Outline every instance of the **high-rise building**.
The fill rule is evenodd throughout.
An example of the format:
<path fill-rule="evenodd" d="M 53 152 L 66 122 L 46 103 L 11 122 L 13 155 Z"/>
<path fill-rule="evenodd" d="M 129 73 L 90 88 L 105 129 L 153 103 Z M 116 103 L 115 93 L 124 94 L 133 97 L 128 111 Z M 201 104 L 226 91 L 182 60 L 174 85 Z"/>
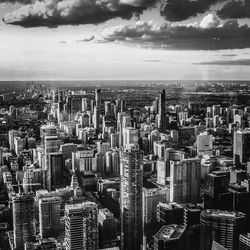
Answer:
<path fill-rule="evenodd" d="M 14 245 L 15 249 L 24 249 L 24 245 L 26 242 L 30 242 L 34 241 L 35 237 L 35 233 L 33 221 L 34 217 L 34 197 L 32 193 L 22 194 L 24 193 L 20 193 L 18 194 L 12 198 L 13 210 L 13 219 L 14 241 Z"/>
<path fill-rule="evenodd" d="M 184 208 L 180 204 L 174 203 L 164 203 L 160 202 L 157 206 L 157 212 L 156 212 L 158 224 L 159 222 L 161 225 L 176 224 L 183 224 L 184 214 Z"/>
<path fill-rule="evenodd" d="M 100 89 L 96 89 L 95 92 L 95 96 L 96 106 L 100 107 L 101 105 L 101 90 Z"/>
<path fill-rule="evenodd" d="M 160 202 L 164 202 L 162 203 L 169 202 L 169 189 L 166 187 L 161 187 L 163 188 L 158 187 L 146 188 L 144 186 L 143 191 L 143 220 L 144 224 L 156 223 L 156 218 L 157 204 Z"/>
<path fill-rule="evenodd" d="M 40 127 L 40 136 L 42 140 L 42 144 L 44 144 L 45 140 L 45 137 L 48 136 L 56 136 L 57 134 L 57 127 L 54 125 L 44 125 Z"/>
<path fill-rule="evenodd" d="M 121 179 L 120 198 L 121 220 L 121 250 L 136 250 L 141 249 L 143 237 L 143 207 L 142 200 L 143 178 L 143 152 L 135 148 L 131 147 L 127 147 L 121 154 L 120 169 Z"/>
<path fill-rule="evenodd" d="M 162 92 L 159 93 L 159 131 L 161 132 L 165 132 L 166 130 L 166 116 L 165 101 L 166 97 L 165 96 L 165 91 L 163 88 Z"/>
<path fill-rule="evenodd" d="M 95 92 L 95 102 L 96 106 L 94 108 L 93 121 L 94 127 L 97 131 L 97 133 L 99 132 L 100 122 L 101 105 L 101 91 L 100 89 L 96 89 Z"/>
<path fill-rule="evenodd" d="M 213 144 L 213 136 L 212 134 L 202 133 L 197 136 L 197 153 L 198 155 L 203 154 L 212 154 Z"/>
<path fill-rule="evenodd" d="M 249 250 L 250 248 L 250 233 L 246 233 L 244 234 L 240 234 L 239 241 L 239 250 Z"/>
<path fill-rule="evenodd" d="M 125 127 L 127 128 L 123 128 L 123 146 L 125 147 L 126 145 L 133 144 L 138 144 L 138 130 L 132 127 Z"/>
<path fill-rule="evenodd" d="M 110 138 L 111 148 L 118 148 L 119 146 L 119 133 L 111 133 Z"/>
<path fill-rule="evenodd" d="M 62 184 L 62 179 L 63 163 L 63 154 L 58 152 L 54 153 L 50 153 L 49 156 L 49 164 L 50 168 L 47 170 L 51 172 L 49 174 L 51 177 L 51 187 L 56 188 L 61 186 Z"/>
<path fill-rule="evenodd" d="M 88 107 L 87 98 L 82 98 L 82 112 L 86 112 L 88 109 Z"/>
<path fill-rule="evenodd" d="M 190 158 L 188 159 L 184 159 L 180 161 L 170 161 L 170 202 L 185 203 L 193 202 L 194 203 L 198 202 L 200 198 L 200 182 L 201 160 L 197 158 Z"/>
<path fill-rule="evenodd" d="M 220 244 L 224 247 L 230 250 L 235 250 L 239 248 L 239 235 L 246 232 L 246 219 L 244 214 L 240 212 L 235 212 L 215 210 L 205 210 L 201 212 L 200 221 L 200 249 L 206 250 L 210 250 L 212 246 L 213 240 L 214 240 Z"/>
<path fill-rule="evenodd" d="M 23 189 L 25 193 L 32 191 L 34 192 L 35 191 L 39 189 L 45 189 L 46 187 L 46 182 L 47 170 L 45 170 L 40 168 L 34 169 L 36 168 L 30 168 L 25 171 L 24 170 L 23 185 Z"/>
<path fill-rule="evenodd" d="M 234 158 L 234 164 L 237 166 L 241 166 L 239 165 L 246 164 L 248 160 L 249 162 L 250 156 L 250 130 L 239 130 L 241 131 L 236 131 L 234 134 L 234 146 L 233 150 Z"/>
<path fill-rule="evenodd" d="M 116 239 L 117 226 L 117 222 L 115 218 L 114 217 L 113 213 L 112 213 L 106 208 L 99 210 L 98 218 L 99 228 L 99 235 L 100 245 L 102 245 L 107 242 L 109 242 Z"/>
<path fill-rule="evenodd" d="M 222 199 L 221 195 L 227 193 L 228 191 L 228 186 L 230 178 L 230 174 L 229 172 L 215 171 L 207 175 L 206 184 L 206 189 L 204 195 L 204 204 L 205 208 L 217 208 L 215 209 L 221 208 Z"/>
<path fill-rule="evenodd" d="M 57 197 L 47 197 L 39 199 L 39 220 L 40 234 L 42 238 L 56 237 L 59 236 L 61 228 L 60 221 L 60 212 L 61 198 Z"/>
<path fill-rule="evenodd" d="M 185 246 L 184 240 L 185 234 L 185 226 L 172 224 L 173 225 L 167 225 L 162 227 L 154 236 L 154 244 L 153 249 L 156 250 L 182 250 L 186 249 Z"/>
<path fill-rule="evenodd" d="M 66 250 L 97 250 L 99 245 L 98 240 L 99 239 L 98 234 L 98 209 L 96 203 L 92 202 L 82 202 L 84 203 L 79 203 L 65 206 L 65 234 Z"/>
<path fill-rule="evenodd" d="M 52 175 L 50 158 L 49 155 L 52 153 L 58 152 L 61 144 L 61 140 L 59 140 L 57 136 L 45 136 L 45 168 L 47 171 L 47 188 L 50 192 L 51 188 L 51 173 Z"/>
<path fill-rule="evenodd" d="M 200 214 L 202 210 L 202 208 L 198 206 L 191 203 L 189 203 L 184 205 L 183 204 L 184 212 L 184 219 L 183 223 L 186 228 L 189 228 L 195 225 L 199 225 L 200 223 Z"/>

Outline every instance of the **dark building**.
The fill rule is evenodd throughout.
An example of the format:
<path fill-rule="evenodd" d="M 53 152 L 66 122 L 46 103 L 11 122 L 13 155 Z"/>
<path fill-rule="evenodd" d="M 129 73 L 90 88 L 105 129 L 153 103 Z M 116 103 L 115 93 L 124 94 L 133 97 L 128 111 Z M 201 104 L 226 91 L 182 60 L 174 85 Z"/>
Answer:
<path fill-rule="evenodd" d="M 230 178 L 230 172 L 215 171 L 209 174 L 208 174 L 206 182 L 206 188 L 204 194 L 204 207 L 206 208 L 221 209 L 226 205 L 230 206 L 232 199 L 231 200 L 231 195 L 228 191 L 228 186 Z"/>
<path fill-rule="evenodd" d="M 166 103 L 165 99 L 166 99 L 165 95 L 165 91 L 164 88 L 160 94 L 159 92 L 159 131 L 161 132 L 165 132 L 167 127 L 167 120 L 166 116 L 165 101 Z"/>
<path fill-rule="evenodd" d="M 106 243 L 116 240 L 117 224 L 117 222 L 115 218 L 114 217 L 113 213 L 112 213 L 106 208 L 99 210 L 98 218 L 99 230 L 99 242 L 100 246 L 102 246 Z"/>
<path fill-rule="evenodd" d="M 236 166 L 240 166 L 247 163 L 248 160 L 249 162 L 250 156 L 250 130 L 239 130 L 234 133 L 234 149 L 233 147 L 234 153 L 233 151 L 234 157 L 234 163 Z"/>
<path fill-rule="evenodd" d="M 250 248 L 250 233 L 245 233 L 247 234 L 240 234 L 239 241 L 239 250 L 249 250 Z"/>
<path fill-rule="evenodd" d="M 62 201 L 61 198 L 57 197 L 46 197 L 39 199 L 39 218 L 40 234 L 42 238 L 46 238 L 55 237 L 59 236 L 61 228 L 60 219 L 60 206 Z"/>
<path fill-rule="evenodd" d="M 182 206 L 176 203 L 162 203 L 160 202 L 157 206 L 157 220 L 161 225 L 176 224 L 183 224 L 184 212 L 184 210 Z"/>
<path fill-rule="evenodd" d="M 50 163 L 49 164 L 50 168 L 49 168 L 51 179 L 51 184 L 52 188 L 56 188 L 61 187 L 63 179 L 62 180 L 63 174 L 62 176 L 63 168 L 63 154 L 61 153 L 50 153 L 49 155 L 49 159 Z"/>
<path fill-rule="evenodd" d="M 201 208 L 193 204 L 189 204 L 191 203 L 183 205 L 184 211 L 184 217 L 183 224 L 188 228 L 195 225 L 199 225 L 200 223 L 200 214 L 202 210 Z"/>
<path fill-rule="evenodd" d="M 25 194 L 19 193 L 14 197 L 12 198 L 13 210 L 13 218 L 14 240 L 14 247 L 19 250 L 24 249 L 24 245 L 26 242 L 30 242 L 34 241 L 35 237 L 34 224 L 33 226 L 34 212 L 34 197 L 32 193 Z"/>
<path fill-rule="evenodd" d="M 237 211 L 239 211 L 245 214 L 246 216 L 247 225 L 247 229 L 250 230 L 250 192 L 247 192 L 245 187 L 235 184 L 229 184 L 229 191 L 232 195 L 232 210 Z"/>
<path fill-rule="evenodd" d="M 167 225 L 162 227 L 154 236 L 154 244 L 153 249 L 156 250 L 182 250 L 186 249 L 184 241 L 185 233 L 185 226 L 181 225 L 176 225 L 172 224 L 174 225 Z"/>
<path fill-rule="evenodd" d="M 237 250 L 239 247 L 239 235 L 246 232 L 246 219 L 244 214 L 240 212 L 236 212 L 217 210 L 205 210 L 201 212 L 200 221 L 200 249 L 205 250 L 211 250 L 212 244 L 214 240 L 229 250 Z"/>

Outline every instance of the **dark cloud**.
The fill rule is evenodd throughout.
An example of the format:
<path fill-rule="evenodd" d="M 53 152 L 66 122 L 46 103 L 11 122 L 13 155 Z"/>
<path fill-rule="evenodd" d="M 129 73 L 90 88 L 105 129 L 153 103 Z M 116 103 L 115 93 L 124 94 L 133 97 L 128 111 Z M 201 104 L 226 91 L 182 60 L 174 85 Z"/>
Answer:
<path fill-rule="evenodd" d="M 110 19 L 118 17 L 129 19 L 136 13 L 137 15 L 146 9 L 154 5 L 159 0 L 34 0 L 32 3 L 25 5 L 13 12 L 5 15 L 3 19 L 7 24 L 15 24 L 29 27 L 36 26 L 51 26 L 65 24 L 86 24 L 90 23 L 93 24 L 103 22 Z"/>
<path fill-rule="evenodd" d="M 218 16 L 223 19 L 238 18 L 249 18 L 250 16 L 250 1 L 248 0 L 245 2 L 243 0 L 241 1 L 230 1 L 225 4 L 217 13 Z"/>
<path fill-rule="evenodd" d="M 234 57 L 238 55 L 236 54 L 224 54 L 220 56 L 227 57 Z"/>
<path fill-rule="evenodd" d="M 197 15 L 199 13 L 203 13 L 207 10 L 208 10 L 210 6 L 222 0 L 165 0 L 161 7 L 160 13 L 166 20 L 171 21 L 180 21 L 188 19 L 189 17 Z"/>
<path fill-rule="evenodd" d="M 200 65 L 227 65 L 244 66 L 250 66 L 250 59 L 240 59 L 238 60 L 218 60 L 205 62 L 197 63 Z"/>
<path fill-rule="evenodd" d="M 210 15 L 205 16 L 201 22 L 188 25 L 174 25 L 167 22 L 160 25 L 154 25 L 151 21 L 150 23 L 144 22 L 138 22 L 133 26 L 129 25 L 113 27 L 105 29 L 102 34 L 105 41 L 120 41 L 126 44 L 137 44 L 143 46 L 155 48 L 172 49 L 205 50 L 211 50 L 245 48 L 250 48 L 250 28 L 247 26 L 240 26 L 236 20 L 231 20 L 221 24 L 217 18 L 211 14 Z"/>

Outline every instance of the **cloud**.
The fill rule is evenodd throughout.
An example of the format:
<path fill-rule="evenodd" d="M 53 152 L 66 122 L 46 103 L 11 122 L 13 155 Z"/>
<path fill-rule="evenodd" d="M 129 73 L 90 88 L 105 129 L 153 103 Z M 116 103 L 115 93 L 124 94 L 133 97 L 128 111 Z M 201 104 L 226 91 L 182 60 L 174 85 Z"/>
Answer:
<path fill-rule="evenodd" d="M 230 20 L 222 24 L 215 16 L 209 14 L 203 18 L 201 22 L 187 25 L 175 25 L 168 22 L 165 22 L 160 25 L 156 25 L 152 22 L 143 22 L 139 21 L 134 25 L 121 25 L 105 29 L 102 33 L 104 40 L 111 42 L 118 41 L 127 44 L 132 44 L 154 48 L 175 49 L 202 50 L 211 50 L 245 48 L 250 48 L 250 29 L 247 25 L 240 26 L 236 20 Z"/>
<path fill-rule="evenodd" d="M 200 23 L 200 25 L 199 26 L 204 29 L 211 28 L 216 28 L 220 23 L 220 22 L 218 18 L 212 14 L 208 14 L 208 15 L 204 17 Z"/>
<path fill-rule="evenodd" d="M 210 8 L 210 6 L 222 0 L 171 0 L 165 0 L 163 4 L 162 2 L 160 14 L 168 21 L 180 21 L 185 20 L 192 16 L 196 16 L 199 13 L 203 13 Z"/>
<path fill-rule="evenodd" d="M 238 18 L 249 18 L 250 16 L 250 4 L 249 0 L 244 3 L 243 1 L 230 1 L 225 4 L 217 13 L 218 16 L 223 19 Z"/>
<path fill-rule="evenodd" d="M 250 66 L 250 59 L 240 59 L 238 60 L 218 60 L 205 62 L 197 63 L 200 65 L 227 65 L 244 66 Z"/>
<path fill-rule="evenodd" d="M 5 15 L 3 19 L 7 24 L 15 24 L 25 26 L 47 26 L 65 24 L 78 24 L 99 23 L 117 17 L 129 19 L 135 14 L 142 13 L 142 11 L 154 5 L 159 0 L 34 0 L 32 3 L 25 5 L 14 11 Z"/>
<path fill-rule="evenodd" d="M 89 42 L 94 40 L 95 39 L 95 35 L 91 35 L 86 37 L 83 38 L 83 39 L 76 41 L 79 42 Z"/>

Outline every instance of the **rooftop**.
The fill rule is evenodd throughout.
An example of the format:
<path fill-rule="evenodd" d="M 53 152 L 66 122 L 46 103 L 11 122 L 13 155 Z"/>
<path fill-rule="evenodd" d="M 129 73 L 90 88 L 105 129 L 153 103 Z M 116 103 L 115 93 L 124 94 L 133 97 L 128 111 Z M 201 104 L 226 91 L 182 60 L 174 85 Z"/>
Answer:
<path fill-rule="evenodd" d="M 236 218 L 245 217 L 245 214 L 244 214 L 240 212 L 220 210 L 218 210 L 208 209 L 201 212 L 207 215 L 210 215 L 214 217 L 221 217 Z"/>
<path fill-rule="evenodd" d="M 180 238 L 184 232 L 186 228 L 186 227 L 182 225 L 178 225 L 172 224 L 174 225 L 168 225 L 164 226 L 158 231 L 154 237 L 155 238 L 159 240 L 169 241 L 170 240 L 176 240 Z"/>

